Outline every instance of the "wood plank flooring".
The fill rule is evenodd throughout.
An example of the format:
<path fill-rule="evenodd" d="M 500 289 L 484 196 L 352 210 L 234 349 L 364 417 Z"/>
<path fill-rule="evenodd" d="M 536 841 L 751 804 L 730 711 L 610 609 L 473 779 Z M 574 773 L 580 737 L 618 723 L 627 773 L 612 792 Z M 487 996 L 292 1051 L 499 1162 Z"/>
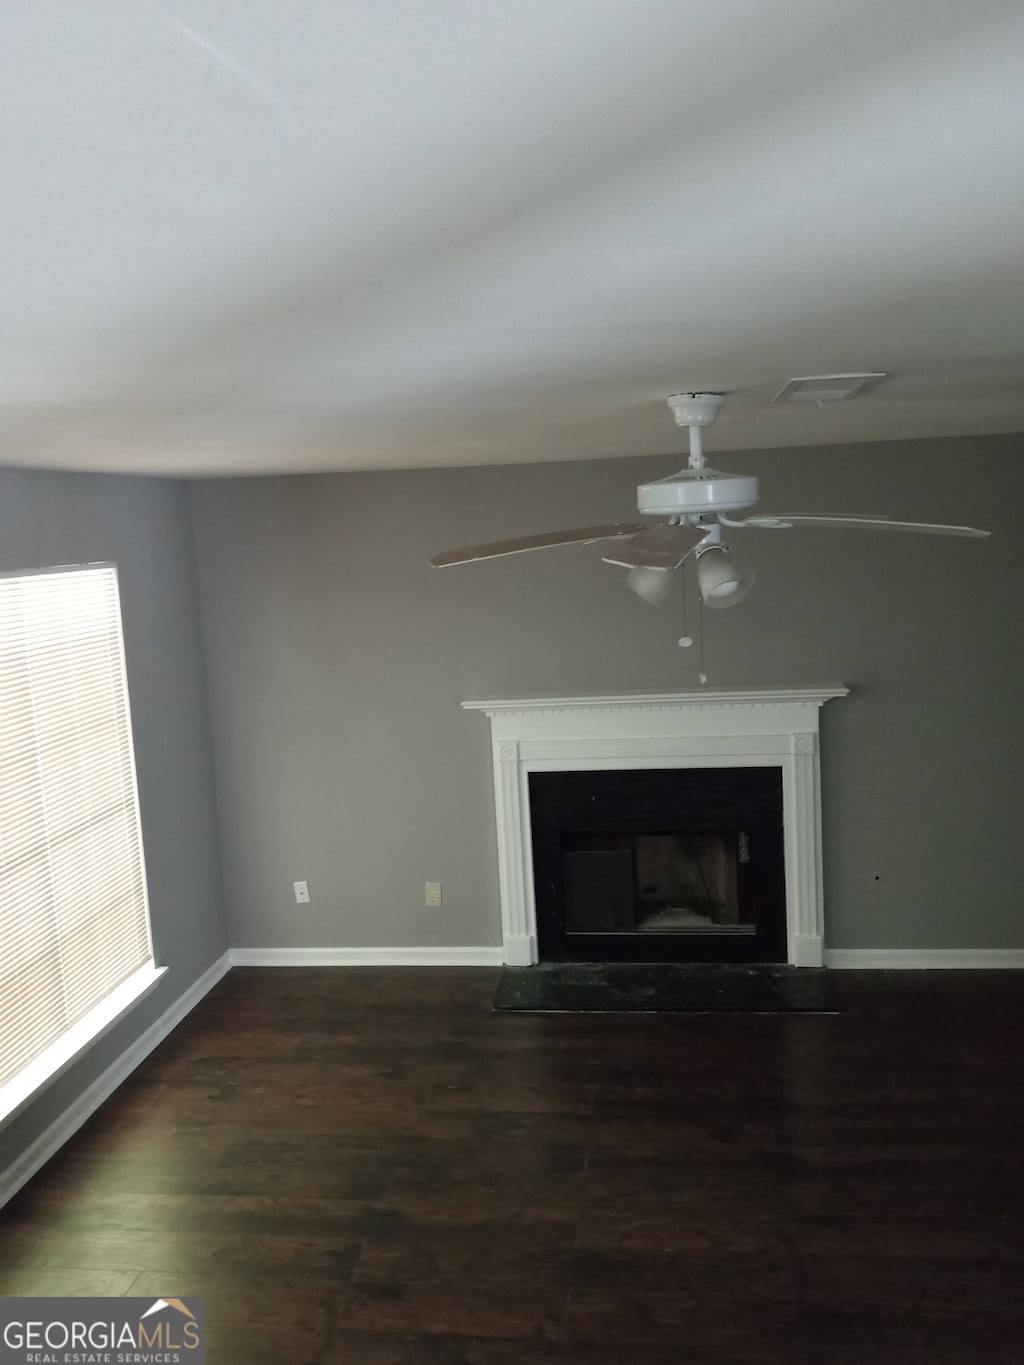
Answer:
<path fill-rule="evenodd" d="M 840 1015 L 493 1015 L 494 970 L 402 969 L 235 969 L 0 1216 L 0 1294 L 204 1296 L 210 1365 L 688 1365 L 865 1365 L 998 1365 L 1024 1359 L 1024 1124 L 1024 973 L 836 973 L 845 1007 Z"/>

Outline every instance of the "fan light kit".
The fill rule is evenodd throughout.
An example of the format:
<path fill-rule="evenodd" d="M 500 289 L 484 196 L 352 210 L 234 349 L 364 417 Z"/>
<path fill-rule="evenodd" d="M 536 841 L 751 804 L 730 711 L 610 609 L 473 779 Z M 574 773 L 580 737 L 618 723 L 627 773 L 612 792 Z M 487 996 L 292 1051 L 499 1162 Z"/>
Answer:
<path fill-rule="evenodd" d="M 713 424 L 726 401 L 720 392 L 684 392 L 671 395 L 667 400 L 678 424 L 689 429 L 689 458 L 687 467 L 675 475 L 638 486 L 636 503 L 642 516 L 665 519 L 652 526 L 633 523 L 586 527 L 522 537 L 438 554 L 429 561 L 439 568 L 538 549 L 608 540 L 621 543 L 603 556 L 604 562 L 627 568 L 627 586 L 654 606 L 665 600 L 671 588 L 673 572 L 693 557 L 702 605 L 716 610 L 739 603 L 754 583 L 754 572 L 735 561 L 723 539 L 722 528 L 786 529 L 796 526 L 849 528 L 986 538 L 991 533 L 974 527 L 899 521 L 877 516 L 761 514 L 739 518 L 729 515 L 755 507 L 759 496 L 758 478 L 724 473 L 706 466 L 703 450 L 703 429 Z M 884 375 L 815 376 L 792 384 L 830 383 L 837 389 L 839 380 L 860 382 L 860 388 Z M 685 633 L 679 645 L 693 643 Z"/>

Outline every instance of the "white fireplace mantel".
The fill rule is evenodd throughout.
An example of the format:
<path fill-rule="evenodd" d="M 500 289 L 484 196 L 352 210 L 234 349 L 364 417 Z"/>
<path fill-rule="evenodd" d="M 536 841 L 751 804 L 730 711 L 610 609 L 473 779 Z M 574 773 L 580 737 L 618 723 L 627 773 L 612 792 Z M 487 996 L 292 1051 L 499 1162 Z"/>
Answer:
<path fill-rule="evenodd" d="M 528 965 L 538 960 L 528 774 L 540 771 L 776 766 L 782 769 L 788 960 L 796 966 L 821 966 L 825 921 L 822 901 L 819 709 L 826 701 L 849 694 L 845 686 L 775 688 L 744 687 L 661 693 L 463 701 L 463 708 L 485 712 L 491 723 L 504 960 L 511 965 Z"/>

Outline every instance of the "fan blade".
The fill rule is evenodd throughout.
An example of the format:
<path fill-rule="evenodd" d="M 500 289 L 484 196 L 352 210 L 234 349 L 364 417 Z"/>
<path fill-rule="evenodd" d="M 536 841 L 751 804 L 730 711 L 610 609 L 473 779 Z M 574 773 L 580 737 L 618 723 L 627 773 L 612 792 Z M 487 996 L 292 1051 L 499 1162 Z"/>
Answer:
<path fill-rule="evenodd" d="M 817 516 L 781 514 L 777 515 L 761 515 L 727 523 L 731 525 L 771 529 L 796 525 L 828 527 L 843 527 L 910 532 L 976 538 L 989 538 L 991 532 L 971 527 L 901 521 L 880 517 L 850 516 Z"/>
<path fill-rule="evenodd" d="M 672 570 L 678 567 L 684 560 L 707 536 L 709 528 L 705 527 L 700 528 L 687 525 L 659 525 L 642 530 L 621 550 L 601 556 L 605 562 L 631 568 L 641 567 Z"/>
<path fill-rule="evenodd" d="M 645 529 L 641 524 L 615 524 L 573 529 L 527 536 L 451 551 L 443 552 L 432 557 L 429 562 L 435 567 L 441 567 L 493 558 L 533 550 L 635 535 Z"/>

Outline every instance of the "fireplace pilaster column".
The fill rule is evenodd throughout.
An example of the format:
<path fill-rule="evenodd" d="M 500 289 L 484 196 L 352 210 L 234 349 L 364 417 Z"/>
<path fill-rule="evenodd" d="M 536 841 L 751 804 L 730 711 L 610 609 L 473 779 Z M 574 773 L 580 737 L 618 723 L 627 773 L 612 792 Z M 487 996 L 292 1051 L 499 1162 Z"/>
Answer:
<path fill-rule="evenodd" d="M 529 818 L 522 792 L 518 742 L 505 740 L 494 744 L 493 749 L 496 817 L 498 833 L 499 890 L 502 914 L 504 959 L 507 965 L 531 965 L 538 960 L 533 893 L 532 857 L 524 833 L 524 820 Z"/>
<path fill-rule="evenodd" d="M 784 819 L 789 959 L 795 966 L 818 967 L 823 966 L 823 941 L 824 937 L 822 888 L 820 770 L 816 733 L 798 733 L 791 736 L 791 756 L 783 770 L 783 801 L 791 811 L 805 813 L 802 819 Z"/>

